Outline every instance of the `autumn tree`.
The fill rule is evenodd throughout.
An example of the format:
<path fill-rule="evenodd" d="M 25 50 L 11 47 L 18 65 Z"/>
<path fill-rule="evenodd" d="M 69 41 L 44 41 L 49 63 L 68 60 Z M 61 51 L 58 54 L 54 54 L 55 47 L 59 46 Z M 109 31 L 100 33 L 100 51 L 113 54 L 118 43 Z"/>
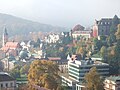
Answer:
<path fill-rule="evenodd" d="M 26 64 L 22 67 L 21 66 L 20 73 L 23 74 L 28 74 L 29 68 L 30 68 L 30 64 L 28 63 Z"/>
<path fill-rule="evenodd" d="M 42 87 L 44 87 L 51 90 L 56 90 L 59 85 L 60 78 L 58 74 L 59 68 L 58 70 L 58 65 L 55 63 L 51 61 L 41 60 L 34 60 L 30 66 L 30 67 L 28 75 L 28 80 L 30 85 L 29 86 L 30 89 L 33 90 L 34 90 L 34 86 L 36 85 Z"/>
<path fill-rule="evenodd" d="M 3 71 L 4 67 L 4 65 L 2 61 L 0 61 L 0 71 Z"/>
<path fill-rule="evenodd" d="M 104 61 L 106 59 L 107 55 L 107 50 L 105 46 L 102 46 L 100 50 L 100 54 Z"/>
<path fill-rule="evenodd" d="M 103 84 L 99 74 L 98 73 L 96 67 L 94 67 L 90 69 L 89 74 L 88 72 L 85 76 L 86 86 L 88 90 L 103 90 Z"/>
<path fill-rule="evenodd" d="M 15 67 L 10 71 L 10 75 L 15 78 L 19 78 L 20 76 L 20 70 L 22 66 L 20 65 L 15 65 Z"/>
<path fill-rule="evenodd" d="M 120 23 L 118 26 L 117 32 L 115 33 L 117 40 L 120 40 Z"/>
<path fill-rule="evenodd" d="M 115 33 L 117 29 L 117 25 L 119 24 L 119 17 L 118 19 L 117 15 L 115 15 L 112 21 L 112 26 L 111 24 L 110 30 L 111 34 L 114 34 Z"/>

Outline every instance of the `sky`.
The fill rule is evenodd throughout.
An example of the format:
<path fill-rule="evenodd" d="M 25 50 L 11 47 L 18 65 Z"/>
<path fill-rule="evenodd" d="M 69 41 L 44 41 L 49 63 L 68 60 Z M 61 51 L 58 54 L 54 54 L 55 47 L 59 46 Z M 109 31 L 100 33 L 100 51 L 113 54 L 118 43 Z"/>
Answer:
<path fill-rule="evenodd" d="M 80 24 L 86 27 L 92 26 L 94 23 L 95 19 L 99 20 L 102 18 L 110 18 L 114 16 L 115 14 L 119 16 L 117 17 L 120 17 L 120 0 L 0 0 L 0 13 L 3 13 L 12 15 L 26 19 L 30 20 L 35 21 L 46 24 L 50 24 L 56 26 L 68 27 L 72 27 L 77 24 Z"/>

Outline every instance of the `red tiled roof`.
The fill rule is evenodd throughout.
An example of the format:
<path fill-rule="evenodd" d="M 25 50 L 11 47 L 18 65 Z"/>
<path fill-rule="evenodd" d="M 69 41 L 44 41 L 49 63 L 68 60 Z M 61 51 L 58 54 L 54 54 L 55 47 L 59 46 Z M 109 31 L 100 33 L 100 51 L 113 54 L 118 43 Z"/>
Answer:
<path fill-rule="evenodd" d="M 9 50 L 9 47 L 6 47 L 4 46 L 0 49 L 3 50 L 5 52 Z"/>
<path fill-rule="evenodd" d="M 5 46 L 11 48 L 17 48 L 19 44 L 18 42 L 7 42 Z"/>
<path fill-rule="evenodd" d="M 9 50 L 10 49 L 15 49 L 20 47 L 20 44 L 17 42 L 7 42 L 6 45 L 1 48 L 1 50 L 3 50 L 5 52 Z"/>

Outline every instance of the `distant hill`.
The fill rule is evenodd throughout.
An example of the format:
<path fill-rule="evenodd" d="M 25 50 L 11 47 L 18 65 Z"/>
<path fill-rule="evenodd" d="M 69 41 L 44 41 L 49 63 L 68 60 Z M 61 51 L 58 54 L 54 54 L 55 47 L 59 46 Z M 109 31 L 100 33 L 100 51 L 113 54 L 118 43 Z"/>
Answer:
<path fill-rule="evenodd" d="M 28 34 L 30 32 L 40 32 L 38 31 L 47 32 L 56 31 L 60 32 L 61 31 L 65 31 L 65 28 L 54 26 L 46 24 L 42 24 L 38 22 L 34 22 L 29 20 L 24 19 L 10 15 L 6 14 L 1 14 L 0 12 L 0 36 L 2 34 L 4 26 L 6 26 L 6 27 L 8 30 L 9 35 L 12 36 L 10 35 L 23 34 Z"/>

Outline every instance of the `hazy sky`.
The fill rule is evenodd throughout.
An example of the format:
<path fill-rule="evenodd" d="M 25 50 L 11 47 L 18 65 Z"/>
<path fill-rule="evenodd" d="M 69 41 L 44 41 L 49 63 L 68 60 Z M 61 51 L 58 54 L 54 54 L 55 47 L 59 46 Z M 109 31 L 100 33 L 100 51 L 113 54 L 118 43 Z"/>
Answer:
<path fill-rule="evenodd" d="M 27 19 L 40 22 L 43 23 L 60 26 L 69 27 L 73 27 L 74 25 L 79 23 L 80 24 L 84 26 L 89 26 L 93 24 L 95 19 L 99 19 L 103 17 L 113 17 L 116 13 L 119 17 L 120 15 L 120 0 L 0 0 L 0 13 L 5 13 L 13 15 Z"/>

